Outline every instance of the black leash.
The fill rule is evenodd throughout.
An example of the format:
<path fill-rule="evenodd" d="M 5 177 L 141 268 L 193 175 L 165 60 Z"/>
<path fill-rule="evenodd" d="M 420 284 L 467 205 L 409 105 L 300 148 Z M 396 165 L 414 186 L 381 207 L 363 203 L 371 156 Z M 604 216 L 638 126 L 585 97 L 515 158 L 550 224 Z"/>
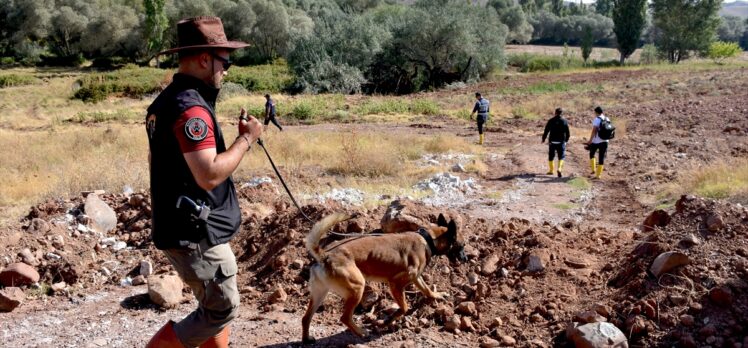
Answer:
<path fill-rule="evenodd" d="M 270 163 L 276 174 L 290 198 L 303 217 L 308 220 L 313 226 L 316 222 L 306 215 L 300 206 L 295 199 L 276 166 L 264 144 L 262 140 L 258 138 L 257 142 L 264 151 Z M 358 233 L 341 233 L 329 231 L 329 235 L 330 234 L 342 237 L 355 237 L 370 236 L 385 235 L 382 233 L 374 233 L 370 234 Z M 355 217 L 353 214 L 349 219 Z"/>
<path fill-rule="evenodd" d="M 303 211 L 295 199 L 276 166 L 264 144 L 262 140 L 258 138 L 257 143 L 261 146 L 265 153 L 270 163 L 276 174 L 290 198 L 301 214 L 305 218 L 311 223 L 314 224 L 315 222 L 307 215 Z"/>

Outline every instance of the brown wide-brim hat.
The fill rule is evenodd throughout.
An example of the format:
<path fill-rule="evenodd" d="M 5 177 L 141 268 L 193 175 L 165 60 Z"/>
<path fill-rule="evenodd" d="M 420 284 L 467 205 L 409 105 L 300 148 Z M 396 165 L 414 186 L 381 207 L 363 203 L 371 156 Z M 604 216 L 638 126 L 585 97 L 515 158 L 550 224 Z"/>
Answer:
<path fill-rule="evenodd" d="M 206 16 L 184 19 L 178 22 L 177 27 L 177 47 L 172 48 L 158 53 L 160 55 L 173 53 L 184 50 L 212 48 L 233 50 L 243 48 L 249 46 L 248 43 L 237 41 L 229 41 L 226 37 L 221 19 L 217 17 Z"/>

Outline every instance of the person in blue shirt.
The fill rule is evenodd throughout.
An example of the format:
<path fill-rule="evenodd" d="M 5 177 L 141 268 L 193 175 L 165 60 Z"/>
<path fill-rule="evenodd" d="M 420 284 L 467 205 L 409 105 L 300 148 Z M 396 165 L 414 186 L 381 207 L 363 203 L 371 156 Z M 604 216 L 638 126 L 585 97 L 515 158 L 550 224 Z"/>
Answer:
<path fill-rule="evenodd" d="M 475 93 L 476 102 L 474 106 L 473 110 L 469 118 L 472 119 L 473 115 L 477 113 L 477 125 L 479 133 L 479 140 L 478 144 L 482 145 L 484 141 L 483 125 L 486 123 L 489 116 L 490 108 L 490 103 L 487 99 L 483 98 L 479 92 Z"/>

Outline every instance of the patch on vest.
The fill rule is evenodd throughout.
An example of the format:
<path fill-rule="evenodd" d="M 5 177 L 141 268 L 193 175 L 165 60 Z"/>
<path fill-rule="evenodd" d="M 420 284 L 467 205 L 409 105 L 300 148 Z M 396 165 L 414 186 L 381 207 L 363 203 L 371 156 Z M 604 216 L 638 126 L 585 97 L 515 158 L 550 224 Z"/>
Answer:
<path fill-rule="evenodd" d="M 203 119 L 195 117 L 188 120 L 185 124 L 184 128 L 186 136 L 190 139 L 194 141 L 200 141 L 205 139 L 208 133 L 208 127 L 206 123 Z"/>

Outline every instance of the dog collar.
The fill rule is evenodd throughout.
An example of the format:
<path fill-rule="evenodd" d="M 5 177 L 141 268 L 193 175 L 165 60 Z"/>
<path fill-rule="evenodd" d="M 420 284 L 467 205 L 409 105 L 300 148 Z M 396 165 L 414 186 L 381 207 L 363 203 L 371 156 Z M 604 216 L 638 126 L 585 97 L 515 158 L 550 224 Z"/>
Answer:
<path fill-rule="evenodd" d="M 438 255 L 438 252 L 435 245 L 433 237 L 429 234 L 427 230 L 423 228 L 419 228 L 417 232 L 421 237 L 423 237 L 427 244 L 429 248 L 429 258 L 433 255 Z"/>

